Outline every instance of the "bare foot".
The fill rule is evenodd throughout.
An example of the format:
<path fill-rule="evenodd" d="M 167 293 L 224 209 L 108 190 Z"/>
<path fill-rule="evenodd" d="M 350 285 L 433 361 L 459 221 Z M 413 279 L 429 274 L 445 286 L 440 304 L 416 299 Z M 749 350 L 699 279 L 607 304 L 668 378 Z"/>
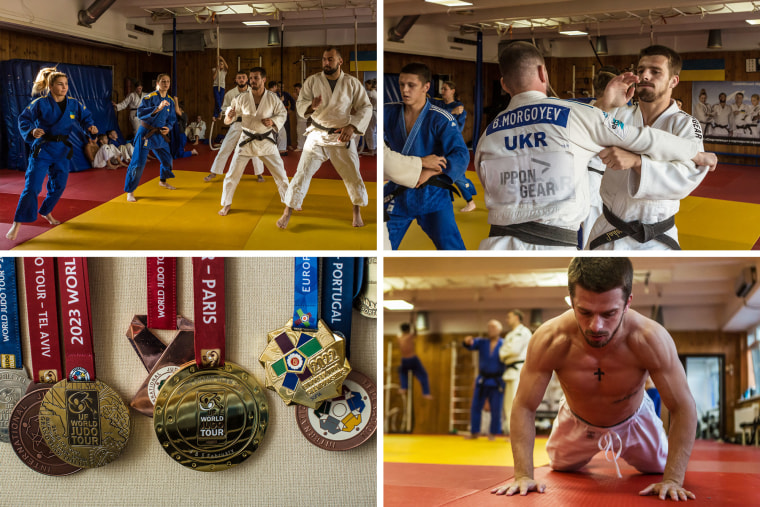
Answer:
<path fill-rule="evenodd" d="M 176 187 L 175 187 L 171 185 L 166 182 L 159 181 L 159 186 L 160 186 L 169 190 L 176 190 Z"/>
<path fill-rule="evenodd" d="M 352 226 L 355 227 L 362 227 L 365 225 L 361 216 L 361 212 L 360 207 L 361 206 L 355 205 L 353 207 L 353 219 Z"/>
<path fill-rule="evenodd" d="M 423 394 L 423 398 L 428 400 L 432 400 L 433 398 L 432 394 Z"/>
<path fill-rule="evenodd" d="M 6 238 L 12 241 L 16 239 L 21 224 L 18 222 L 13 222 L 13 223 L 6 235 Z"/>
<path fill-rule="evenodd" d="M 194 145 L 198 145 L 199 143 L 198 139 L 197 138 L 193 144 Z"/>
<path fill-rule="evenodd" d="M 219 210 L 218 214 L 221 216 L 225 216 L 229 213 L 231 206 L 232 205 L 226 205 L 220 210 Z"/>
<path fill-rule="evenodd" d="M 266 181 L 263 175 L 258 175 L 257 180 L 257 182 L 261 183 Z"/>
<path fill-rule="evenodd" d="M 128 192 L 130 193 L 127 193 L 127 201 L 130 202 L 137 202 L 137 200 L 132 192 Z"/>
<path fill-rule="evenodd" d="M 466 206 L 460 209 L 460 212 L 469 212 L 475 210 L 476 208 L 474 201 L 470 200 L 472 201 L 467 202 Z"/>
<path fill-rule="evenodd" d="M 286 207 L 281 217 L 276 223 L 277 227 L 281 229 L 285 229 L 288 225 L 292 212 L 292 208 L 286 206 Z"/>
<path fill-rule="evenodd" d="M 60 221 L 59 221 L 52 216 L 52 213 L 51 213 L 47 215 L 43 215 L 44 218 L 52 225 L 59 225 L 60 223 Z"/>
<path fill-rule="evenodd" d="M 493 441 L 495 440 L 495 435 L 491 434 L 488 434 L 488 440 Z"/>
<path fill-rule="evenodd" d="M 214 173 L 210 173 L 204 177 L 204 182 L 209 182 L 215 179 L 217 175 Z"/>

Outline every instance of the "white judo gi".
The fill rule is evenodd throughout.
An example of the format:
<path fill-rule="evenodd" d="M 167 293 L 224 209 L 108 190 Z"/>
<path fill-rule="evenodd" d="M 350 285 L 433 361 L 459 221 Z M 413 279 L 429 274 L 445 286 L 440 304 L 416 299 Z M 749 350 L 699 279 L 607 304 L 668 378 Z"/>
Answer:
<path fill-rule="evenodd" d="M 475 158 L 475 167 L 485 190 L 485 202 L 489 212 L 489 222 L 498 234 L 499 226 L 512 226 L 511 231 L 527 239 L 519 239 L 515 235 L 496 235 L 481 241 L 480 249 L 510 249 L 527 250 L 576 248 L 578 228 L 589 212 L 588 164 L 591 157 L 607 146 L 618 146 L 637 153 L 649 153 L 653 158 L 668 160 L 689 160 L 699 152 L 697 143 L 648 128 L 639 128 L 626 125 L 600 110 L 582 103 L 551 98 L 538 91 L 528 91 L 514 96 L 508 108 L 492 122 L 479 142 Z M 543 244 L 546 238 L 561 238 L 561 245 Z"/>
<path fill-rule="evenodd" d="M 300 209 L 312 178 L 323 162 L 329 158 L 343 181 L 353 205 L 364 206 L 368 205 L 368 195 L 359 170 L 359 160 L 355 139 L 351 139 L 347 145 L 338 141 L 339 133 L 329 134 L 325 129 L 341 128 L 351 125 L 355 126 L 355 135 L 364 135 L 372 114 L 372 107 L 363 84 L 357 79 L 339 70 L 340 74 L 333 92 L 324 73 L 315 74 L 305 80 L 297 101 L 297 111 L 300 116 L 307 117 L 306 112 L 315 97 L 322 96 L 322 102 L 311 115 L 312 124 L 306 131 L 307 136 L 295 176 L 292 178 L 284 203 L 292 209 Z"/>
<path fill-rule="evenodd" d="M 600 192 L 604 204 L 612 214 L 626 222 L 639 221 L 644 224 L 654 224 L 668 219 L 676 214 L 680 206 L 680 200 L 687 196 L 701 183 L 708 171 L 707 166 L 697 166 L 689 159 L 667 162 L 653 160 L 642 154 L 640 175 L 632 170 L 607 170 L 603 176 Z M 698 119 L 679 109 L 674 100 L 670 105 L 655 121 L 651 128 L 671 133 L 691 142 L 703 152 L 702 133 Z M 642 243 L 631 237 L 624 237 L 601 245 L 595 249 L 606 250 L 624 249 L 631 250 L 669 250 L 670 247 L 658 240 L 650 240 Z M 628 126 L 643 127 L 644 121 L 639 106 L 616 108 L 611 113 Z M 589 246 L 597 238 L 612 233 L 617 229 L 602 214 L 592 228 Z M 665 234 L 677 242 L 677 229 L 674 225 Z"/>
<path fill-rule="evenodd" d="M 707 135 L 707 127 L 712 121 L 712 109 L 709 104 L 697 101 L 693 108 L 694 115 L 700 123 L 700 125 L 703 131 L 703 135 Z"/>
<path fill-rule="evenodd" d="M 129 109 L 129 121 L 133 128 L 132 135 L 135 135 L 140 125 L 140 121 L 137 115 L 137 109 L 139 106 L 143 96 L 148 95 L 146 94 L 139 95 L 135 92 L 131 92 L 125 99 L 116 105 L 116 112 L 126 109 Z"/>
<path fill-rule="evenodd" d="M 232 164 L 224 180 L 221 206 L 231 205 L 234 193 L 248 161 L 253 157 L 259 157 L 270 171 L 277 186 L 280 197 L 283 202 L 288 186 L 288 181 L 284 166 L 277 147 L 274 143 L 274 134 L 282 129 L 287 116 L 287 112 L 279 98 L 273 93 L 265 90 L 257 107 L 251 89 L 233 99 L 231 106 L 242 119 L 242 131 Z M 247 133 L 254 134 L 265 134 L 269 132 L 268 139 L 252 140 L 240 148 L 239 144 L 249 139 Z M 275 123 L 271 128 L 262 124 L 262 119 L 270 119 Z"/>
<path fill-rule="evenodd" d="M 219 175 L 223 174 L 229 156 L 235 152 L 240 136 L 242 132 L 241 119 L 231 124 L 230 125 L 227 134 L 224 138 L 221 146 L 213 162 L 210 172 Z M 237 86 L 225 93 L 222 110 L 225 115 L 234 98 L 241 94 Z M 255 174 L 259 175 L 263 174 L 264 166 L 260 159 L 256 157 L 252 159 Z M 235 162 L 234 155 L 231 167 Z"/>
<path fill-rule="evenodd" d="M 505 385 L 504 390 L 503 421 L 502 428 L 505 433 L 510 433 L 510 418 L 513 401 L 517 391 L 521 371 L 526 358 L 528 344 L 532 335 L 531 331 L 524 324 L 519 324 L 516 328 L 508 332 L 504 338 L 503 343 L 499 351 L 499 357 L 501 362 L 505 364 L 506 368 L 502 376 Z M 492 417 L 497 416 L 492 413 Z"/>
<path fill-rule="evenodd" d="M 713 105 L 712 110 L 713 122 L 712 124 L 711 135 L 716 136 L 729 136 L 731 127 L 730 125 L 732 113 L 731 105 L 726 104 L 722 105 L 718 103 Z"/>
<path fill-rule="evenodd" d="M 752 137 L 751 128 L 747 125 L 751 123 L 749 115 L 751 105 L 745 103 L 739 104 L 734 103 L 730 105 L 731 109 L 731 116 L 730 114 L 732 129 L 732 137 L 741 138 L 747 138 Z"/>
<path fill-rule="evenodd" d="M 102 168 L 106 167 L 108 161 L 115 157 L 117 158 L 121 158 L 121 154 L 119 148 L 113 145 L 109 144 L 104 144 L 106 145 L 101 145 L 93 159 L 93 168 Z"/>
<path fill-rule="evenodd" d="M 375 151 L 377 146 L 377 104 L 377 90 L 371 90 L 366 93 L 372 105 L 372 115 L 364 136 L 364 143 L 366 148 L 371 151 Z"/>
<path fill-rule="evenodd" d="M 420 177 L 422 169 L 422 161 L 420 157 L 404 155 L 392 150 L 386 145 L 384 145 L 383 170 L 383 178 L 408 188 L 415 188 Z M 383 226 L 384 235 L 383 244 L 385 249 L 391 250 L 392 246 L 390 242 L 387 223 Z"/>

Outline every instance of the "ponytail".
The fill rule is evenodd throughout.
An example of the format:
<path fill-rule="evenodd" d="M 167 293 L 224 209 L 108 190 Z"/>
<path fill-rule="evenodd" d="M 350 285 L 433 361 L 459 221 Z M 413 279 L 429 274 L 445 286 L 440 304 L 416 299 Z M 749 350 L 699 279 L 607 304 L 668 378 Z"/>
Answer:
<path fill-rule="evenodd" d="M 67 78 L 66 74 L 58 71 L 54 66 L 49 68 L 42 68 L 38 73 L 33 84 L 32 91 L 32 95 L 41 95 L 46 96 L 58 78 L 62 77 Z"/>

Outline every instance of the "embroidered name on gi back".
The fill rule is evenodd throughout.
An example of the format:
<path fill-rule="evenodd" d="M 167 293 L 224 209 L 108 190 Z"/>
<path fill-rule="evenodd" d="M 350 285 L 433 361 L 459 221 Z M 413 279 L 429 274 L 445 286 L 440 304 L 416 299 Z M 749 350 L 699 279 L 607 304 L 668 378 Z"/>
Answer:
<path fill-rule="evenodd" d="M 486 135 L 503 130 L 530 125 L 539 124 L 551 124 L 563 127 L 567 127 L 568 120 L 570 111 L 569 107 L 545 104 L 538 104 L 520 107 L 513 110 L 507 111 L 498 116 L 487 128 Z"/>

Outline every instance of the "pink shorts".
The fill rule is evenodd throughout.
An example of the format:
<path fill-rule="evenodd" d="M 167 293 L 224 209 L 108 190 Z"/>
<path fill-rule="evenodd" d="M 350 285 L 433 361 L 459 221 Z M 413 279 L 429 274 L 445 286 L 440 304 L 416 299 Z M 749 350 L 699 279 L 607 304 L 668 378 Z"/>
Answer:
<path fill-rule="evenodd" d="M 662 422 L 655 412 L 653 402 L 645 393 L 641 405 L 634 415 L 622 423 L 608 428 L 591 426 L 572 413 L 563 396 L 546 448 L 552 469 L 560 471 L 574 471 L 583 467 L 596 455 L 605 444 L 611 448 L 611 452 L 607 452 L 607 457 L 619 453 L 619 457 L 642 473 L 663 473 L 668 453 L 668 443 Z"/>

